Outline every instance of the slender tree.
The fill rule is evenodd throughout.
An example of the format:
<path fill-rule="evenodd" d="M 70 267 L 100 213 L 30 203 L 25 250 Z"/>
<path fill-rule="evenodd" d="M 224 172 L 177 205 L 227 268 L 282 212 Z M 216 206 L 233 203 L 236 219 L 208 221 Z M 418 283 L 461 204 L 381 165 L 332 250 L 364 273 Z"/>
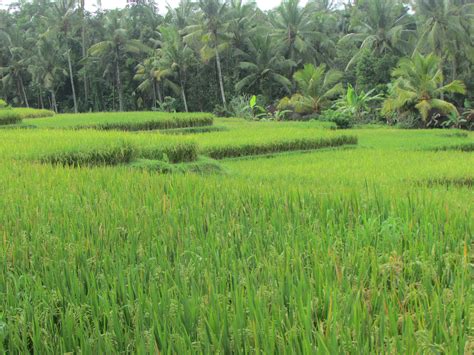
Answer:
<path fill-rule="evenodd" d="M 288 78 L 284 76 L 295 64 L 293 61 L 286 59 L 278 53 L 278 49 L 275 45 L 270 36 L 257 35 L 251 38 L 249 45 L 249 52 L 244 57 L 239 66 L 244 75 L 240 81 L 235 85 L 237 91 L 241 91 L 244 89 L 254 89 L 254 92 L 261 92 L 268 97 L 272 98 L 275 87 L 281 87 L 289 93 L 291 89 L 291 82 Z"/>
<path fill-rule="evenodd" d="M 162 47 L 159 51 L 160 59 L 162 67 L 175 73 L 175 77 L 179 85 L 174 84 L 170 81 L 167 81 L 168 85 L 176 92 L 180 92 L 184 107 L 186 112 L 188 112 L 188 107 L 186 93 L 186 84 L 188 68 L 194 60 L 194 54 L 192 50 L 188 45 L 184 43 L 176 28 L 170 26 L 168 27 L 161 27 L 162 41 Z"/>
<path fill-rule="evenodd" d="M 110 69 L 109 65 L 111 64 L 115 73 L 115 81 L 119 102 L 119 110 L 123 112 L 124 108 L 123 89 L 121 73 L 121 66 L 124 60 L 124 56 L 127 54 L 136 54 L 150 50 L 143 43 L 138 40 L 130 39 L 126 29 L 122 27 L 122 22 L 118 12 L 116 12 L 107 18 L 105 40 L 95 44 L 89 48 L 89 54 L 93 57 L 100 58 L 103 63 L 109 63 L 106 66 L 106 71 Z"/>
<path fill-rule="evenodd" d="M 201 45 L 200 53 L 203 60 L 206 61 L 215 58 L 219 84 L 221 97 L 224 108 L 226 105 L 226 97 L 225 93 L 221 62 L 220 53 L 229 47 L 229 42 L 231 35 L 228 29 L 229 25 L 226 21 L 227 9 L 227 3 L 220 0 L 199 0 L 199 7 L 201 11 L 201 15 L 196 25 L 187 26 L 185 30 L 187 34 L 184 40 L 191 44 L 198 40 Z"/>

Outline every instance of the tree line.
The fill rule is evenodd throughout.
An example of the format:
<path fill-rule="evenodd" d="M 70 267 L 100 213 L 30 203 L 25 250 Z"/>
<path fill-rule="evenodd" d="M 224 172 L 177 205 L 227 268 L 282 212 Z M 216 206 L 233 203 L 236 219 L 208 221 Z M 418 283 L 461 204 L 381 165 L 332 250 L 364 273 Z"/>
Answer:
<path fill-rule="evenodd" d="M 164 109 L 225 112 L 231 102 L 245 95 L 257 95 L 263 104 L 268 105 L 295 94 L 309 65 L 315 68 L 324 68 L 333 84 L 386 95 L 390 90 L 393 72 L 402 58 L 411 58 L 416 54 L 433 56 L 431 63 L 440 68 L 445 75 L 436 79 L 441 87 L 452 81 L 462 81 L 467 87 L 467 99 L 472 101 L 474 93 L 474 8 L 471 0 L 365 0 L 349 1 L 311 0 L 304 6 L 297 0 L 285 0 L 273 10 L 261 11 L 253 1 L 231 0 L 182 0 L 177 8 L 167 8 L 165 14 L 159 11 L 155 1 L 140 0 L 122 9 L 87 11 L 84 0 L 35 0 L 21 1 L 10 9 L 0 11 L 0 96 L 16 106 L 50 108 L 57 112 L 113 111 Z M 456 105 L 463 105 L 462 98 L 453 93 L 452 100 Z"/>

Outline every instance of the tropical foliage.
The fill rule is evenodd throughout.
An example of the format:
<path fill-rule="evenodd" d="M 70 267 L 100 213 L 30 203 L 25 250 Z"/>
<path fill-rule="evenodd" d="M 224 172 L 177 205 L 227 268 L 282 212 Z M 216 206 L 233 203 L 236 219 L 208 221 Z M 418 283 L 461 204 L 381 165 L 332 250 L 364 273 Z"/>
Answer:
<path fill-rule="evenodd" d="M 298 71 L 294 74 L 293 78 L 297 84 L 298 92 L 290 98 L 286 97 L 280 101 L 279 108 L 282 109 L 294 108 L 297 113 L 304 114 L 319 113 L 323 109 L 329 105 L 331 99 L 343 92 L 343 87 L 340 81 L 342 73 L 335 70 L 330 70 L 326 71 L 326 66 L 323 64 L 317 67 L 311 64 L 306 64 L 303 69 Z"/>
<path fill-rule="evenodd" d="M 383 108 L 383 114 L 401 113 L 405 111 L 418 110 L 424 123 L 427 125 L 431 110 L 438 110 L 444 114 L 454 113 L 458 115 L 456 107 L 451 103 L 442 99 L 443 95 L 450 93 L 455 94 L 464 94 L 466 89 L 464 84 L 459 79 L 444 85 L 443 73 L 440 67 L 440 59 L 432 54 L 425 56 L 417 53 L 411 58 L 402 59 L 393 73 L 395 81 L 390 91 L 390 95 L 384 103 Z"/>
<path fill-rule="evenodd" d="M 304 115 L 318 113 L 332 106 L 343 92 L 342 87 L 352 87 L 356 93 L 389 94 L 389 87 L 397 86 L 390 75 L 402 58 L 410 58 L 415 52 L 425 56 L 434 53 L 438 58 L 444 80 L 465 82 L 468 105 L 474 100 L 474 5 L 468 0 L 375 0 L 346 1 L 314 0 L 304 4 L 299 0 L 284 0 L 275 8 L 262 12 L 254 1 L 234 0 L 183 0 L 175 7 L 160 8 L 154 0 L 135 1 L 122 9 L 102 10 L 99 0 L 94 6 L 83 1 L 65 0 L 33 0 L 19 2 L 0 10 L 0 96 L 14 106 L 45 108 L 60 112 L 155 110 L 202 111 L 231 114 L 234 98 L 257 95 L 263 106 L 276 106 L 283 96 L 287 106 Z M 448 95 L 443 99 L 460 109 L 464 106 L 464 97 Z M 421 110 L 426 115 L 427 105 Z"/>

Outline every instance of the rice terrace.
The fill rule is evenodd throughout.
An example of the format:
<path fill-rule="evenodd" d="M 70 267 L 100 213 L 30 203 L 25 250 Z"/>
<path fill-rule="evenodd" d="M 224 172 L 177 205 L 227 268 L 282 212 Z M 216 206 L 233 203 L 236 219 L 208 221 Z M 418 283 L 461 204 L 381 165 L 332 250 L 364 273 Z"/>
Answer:
<path fill-rule="evenodd" d="M 0 354 L 474 354 L 474 4 L 461 0 L 259 1 L 211 0 L 164 2 L 143 0 L 125 2 L 56 0 L 0 1 Z"/>

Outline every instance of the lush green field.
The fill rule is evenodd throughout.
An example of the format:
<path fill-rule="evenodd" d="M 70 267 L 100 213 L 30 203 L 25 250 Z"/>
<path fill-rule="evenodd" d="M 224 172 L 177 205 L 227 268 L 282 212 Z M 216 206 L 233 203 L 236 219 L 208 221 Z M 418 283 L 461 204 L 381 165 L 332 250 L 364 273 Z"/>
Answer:
<path fill-rule="evenodd" d="M 251 122 L 235 119 L 216 119 L 215 125 L 226 130 L 174 136 L 151 132 L 144 133 L 50 130 L 0 130 L 0 342 L 7 353 L 314 353 L 471 353 L 474 348 L 472 275 L 474 223 L 474 154 L 458 148 L 474 143 L 474 135 L 454 130 L 408 131 L 383 128 L 367 128 L 336 132 L 317 122 L 297 123 Z M 358 144 L 304 152 L 294 151 L 257 157 L 221 160 L 222 174 L 160 174 L 151 169 L 136 169 L 149 165 L 142 159 L 161 160 L 155 155 L 148 158 L 144 152 L 190 144 L 200 156 L 213 149 L 285 142 L 297 139 L 324 139 L 355 135 Z M 63 152 L 88 152 L 128 143 L 133 149 L 135 162 L 89 168 L 40 164 L 41 157 Z M 62 114 L 52 118 L 62 126 Z M 458 147 L 453 150 L 435 151 L 442 147 Z"/>
<path fill-rule="evenodd" d="M 212 125 L 213 115 L 205 113 L 173 113 L 173 114 L 158 112 L 124 112 L 120 113 L 92 113 L 76 115 L 72 114 L 65 114 L 49 118 L 29 120 L 23 122 L 28 125 L 33 125 L 39 128 L 94 128 L 106 130 L 129 130 L 136 131 L 140 130 L 177 128 L 186 127 Z M 146 125 L 152 125 L 155 123 L 154 127 L 146 127 Z"/>

